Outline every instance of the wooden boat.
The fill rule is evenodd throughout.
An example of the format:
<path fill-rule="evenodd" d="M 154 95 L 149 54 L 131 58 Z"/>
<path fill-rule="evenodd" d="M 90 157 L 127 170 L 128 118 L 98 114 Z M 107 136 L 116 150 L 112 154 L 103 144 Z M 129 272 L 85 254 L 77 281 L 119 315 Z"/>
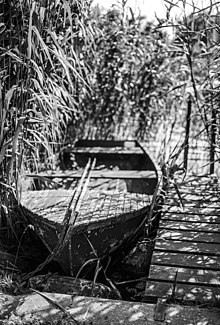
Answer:
<path fill-rule="evenodd" d="M 77 170 L 62 171 L 40 174 L 44 177 L 62 179 L 66 178 L 76 180 L 82 179 L 83 170 L 90 159 L 96 158 L 96 167 L 90 171 L 90 181 L 86 192 L 81 200 L 79 210 L 67 242 L 56 257 L 66 275 L 75 275 L 90 265 L 94 265 L 102 259 L 108 256 L 117 249 L 127 240 L 133 236 L 148 217 L 153 194 L 158 182 L 158 169 L 146 151 L 135 141 L 80 140 L 73 146 L 66 147 L 62 155 L 65 162 L 69 162 L 73 157 L 74 164 L 78 166 Z M 23 192 L 21 203 L 30 222 L 50 252 L 52 252 L 56 247 L 65 225 L 65 213 L 71 206 L 70 201 L 73 194 L 73 190 L 58 189 L 54 190 L 32 191 Z"/>

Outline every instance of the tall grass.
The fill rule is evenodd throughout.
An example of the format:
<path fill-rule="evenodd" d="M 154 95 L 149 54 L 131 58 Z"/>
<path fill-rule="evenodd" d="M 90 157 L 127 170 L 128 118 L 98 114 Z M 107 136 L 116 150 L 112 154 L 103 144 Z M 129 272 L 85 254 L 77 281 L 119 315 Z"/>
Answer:
<path fill-rule="evenodd" d="M 191 117 L 193 121 L 192 127 L 194 130 L 194 137 L 203 135 L 207 140 L 209 144 L 209 149 L 210 173 L 216 172 L 215 164 L 219 158 L 219 148 L 220 144 L 219 139 L 220 124 L 219 95 L 220 90 L 219 77 L 220 24 L 220 16 L 218 10 L 218 3 L 210 1 L 204 9 L 198 8 L 193 1 L 186 2 L 181 0 L 174 3 L 169 1 L 164 0 L 164 2 L 169 8 L 170 14 L 174 8 L 180 7 L 182 13 L 181 18 L 177 21 L 171 20 L 164 22 L 164 25 L 173 25 L 175 34 L 174 43 L 176 50 L 180 52 L 185 59 L 184 70 L 187 71 L 188 80 L 185 91 L 189 93 L 193 103 L 193 113 Z M 187 10 L 186 4 L 190 10 L 190 15 Z"/>
<path fill-rule="evenodd" d="M 121 4 L 104 14 L 98 7 L 93 13 L 93 21 L 97 32 L 95 42 L 95 52 L 92 67 L 93 78 L 91 84 L 92 92 L 87 93 L 84 97 L 82 103 L 82 107 L 86 107 L 87 120 L 91 120 L 92 125 L 105 131 L 105 136 L 109 133 L 114 133 L 114 127 L 121 123 L 128 124 L 130 119 L 137 120 L 136 132 L 132 136 L 146 137 L 160 119 L 164 119 L 170 111 L 176 110 L 179 105 L 179 96 L 181 80 L 178 86 L 174 74 L 174 70 L 179 69 L 178 56 L 173 59 L 174 63 L 171 67 L 170 62 L 173 53 L 167 36 L 157 24 L 149 23 L 141 16 L 135 16 L 131 8 L 124 9 L 125 4 L 122 0 Z M 169 92 L 173 88 L 172 97 L 176 96 L 176 102 L 172 101 Z"/>
<path fill-rule="evenodd" d="M 0 36 L 1 40 L 0 53 L 0 84 L 0 190 L 1 222 L 3 217 L 8 215 L 12 206 L 17 203 L 14 199 L 19 200 L 19 195 L 24 183 L 23 176 L 24 170 L 32 171 L 37 169 L 54 166 L 54 150 L 64 141 L 68 122 L 75 126 L 80 115 L 79 100 L 79 89 L 86 93 L 88 86 L 87 68 L 81 56 L 82 48 L 93 42 L 92 27 L 86 22 L 89 9 L 89 3 L 79 0 L 75 1 L 61 0 L 54 1 L 50 0 L 41 1 L 37 0 L 14 0 L 10 1 L 2 0 L 0 4 Z"/>

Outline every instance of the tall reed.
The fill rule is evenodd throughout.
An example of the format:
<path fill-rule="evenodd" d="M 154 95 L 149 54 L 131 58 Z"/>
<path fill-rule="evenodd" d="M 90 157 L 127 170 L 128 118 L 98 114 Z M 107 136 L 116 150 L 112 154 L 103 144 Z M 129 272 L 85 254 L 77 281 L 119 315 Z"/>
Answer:
<path fill-rule="evenodd" d="M 87 107 L 84 110 L 87 114 L 86 120 L 91 120 L 92 125 L 105 131 L 105 136 L 109 133 L 117 135 L 117 131 L 113 130 L 120 124 L 124 126 L 129 125 L 131 119 L 137 122 L 138 126 L 130 125 L 135 128 L 137 133 L 133 132 L 133 136 L 146 137 L 152 131 L 159 120 L 164 119 L 171 110 L 176 110 L 180 88 L 174 78 L 174 70 L 179 69 L 178 58 L 171 58 L 173 52 L 167 35 L 158 25 L 146 21 L 144 17 L 135 15 L 131 7 L 125 7 L 125 1 L 119 1 L 119 4 L 105 13 L 97 6 L 93 12 L 93 23 L 97 32 L 96 34 L 94 58 L 92 64 L 92 74 L 93 76 L 91 84 L 92 92 L 87 93 L 82 100 L 82 107 Z M 177 101 L 174 103 L 170 99 L 169 91 L 173 88 L 172 96 L 176 96 Z M 171 67 L 170 64 L 171 59 L 175 62 Z"/>
<path fill-rule="evenodd" d="M 182 0 L 175 2 L 163 0 L 170 14 L 174 9 L 179 8 L 181 13 L 181 18 L 178 20 L 173 20 L 170 15 L 166 15 L 169 19 L 163 24 L 173 26 L 174 34 L 174 42 L 177 51 L 181 51 L 186 60 L 184 70 L 187 71 L 188 77 L 187 86 L 185 90 L 186 95 L 191 97 L 193 105 L 192 123 L 191 126 L 194 131 L 193 137 L 198 136 L 198 138 L 206 138 L 209 146 L 209 151 L 210 173 L 216 172 L 215 164 L 219 158 L 219 148 L 220 144 L 219 139 L 220 124 L 219 95 L 220 91 L 219 76 L 219 70 L 218 66 L 219 60 L 220 38 L 220 17 L 218 9 L 218 3 L 211 1 L 203 8 L 197 7 L 196 2 L 190 1 L 186 2 Z M 188 124 L 184 120 L 185 125 Z"/>
<path fill-rule="evenodd" d="M 93 35 L 92 28 L 87 21 L 87 16 L 90 9 L 89 3 L 79 0 L 73 2 L 68 0 L 21 0 L 14 0 L 10 1 L 0 0 L 0 36 L 1 40 L 0 51 L 0 81 L 1 85 L 0 90 L 0 191 L 1 219 L 6 216 L 6 221 L 12 206 L 19 200 L 20 192 L 24 183 L 24 171 L 31 171 L 42 168 L 54 166 L 54 151 L 64 140 L 68 123 L 75 125 L 81 113 L 79 106 L 79 91 L 87 92 L 88 85 L 87 68 L 81 56 L 82 48 L 93 43 Z"/>

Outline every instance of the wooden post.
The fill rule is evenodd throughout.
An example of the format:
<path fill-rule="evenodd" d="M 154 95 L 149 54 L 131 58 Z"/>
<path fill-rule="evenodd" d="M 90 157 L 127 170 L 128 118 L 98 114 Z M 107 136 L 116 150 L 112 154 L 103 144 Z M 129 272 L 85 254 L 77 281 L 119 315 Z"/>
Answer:
<path fill-rule="evenodd" d="M 210 154 L 210 174 L 212 174 L 214 173 L 215 161 L 215 155 L 216 137 L 216 129 L 217 123 L 216 118 L 217 120 L 215 105 L 213 105 L 212 108 L 211 129 L 211 133 Z"/>
<path fill-rule="evenodd" d="M 184 146 L 184 168 L 187 172 L 188 160 L 189 142 L 190 127 L 191 119 L 192 105 L 192 101 L 191 96 L 189 96 L 188 101 L 187 109 L 186 124 L 186 128 Z"/>

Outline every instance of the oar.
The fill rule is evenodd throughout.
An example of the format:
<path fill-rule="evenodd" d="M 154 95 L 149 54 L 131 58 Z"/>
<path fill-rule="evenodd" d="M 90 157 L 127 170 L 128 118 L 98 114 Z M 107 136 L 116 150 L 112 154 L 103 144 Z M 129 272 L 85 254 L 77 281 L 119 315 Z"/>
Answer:
<path fill-rule="evenodd" d="M 76 189 L 75 189 L 73 194 L 69 202 L 64 218 L 63 224 L 64 226 L 59 238 L 59 243 L 61 243 L 62 242 L 67 230 L 67 228 L 70 222 L 71 214 L 72 216 L 72 211 L 74 211 L 79 197 L 82 190 L 83 183 L 89 172 L 91 165 L 91 160 L 90 157 L 85 168 L 80 179 Z"/>
<path fill-rule="evenodd" d="M 74 192 L 70 200 L 65 214 L 64 221 L 64 225 L 56 246 L 44 262 L 43 262 L 33 271 L 27 274 L 22 277 L 22 281 L 26 281 L 40 271 L 60 253 L 68 240 L 72 229 L 75 223 L 78 213 L 76 213 L 76 206 L 79 213 L 80 206 L 77 206 L 77 203 L 82 201 L 82 197 L 85 193 L 89 182 L 90 177 L 90 173 L 95 166 L 96 160 L 95 158 L 92 163 L 90 158 L 84 170 L 76 190 Z M 85 180 L 84 186 L 82 185 Z M 73 208 L 72 206 L 73 203 Z"/>
<path fill-rule="evenodd" d="M 86 173 L 80 185 L 80 190 L 78 193 L 78 194 L 74 200 L 73 199 L 74 206 L 70 208 L 71 212 L 71 213 L 68 224 L 66 229 L 66 233 L 64 235 L 63 241 L 61 245 L 61 249 L 59 250 L 62 250 L 65 245 L 68 241 L 72 230 L 75 224 L 77 217 L 79 213 L 80 208 L 82 201 L 87 189 L 90 179 L 91 172 L 94 168 L 96 163 L 96 159 L 94 157 L 93 163 L 92 161 L 91 168 L 89 165 L 88 173 Z M 82 185 L 84 180 L 86 180 L 85 181 L 84 185 Z M 59 253 L 58 251 L 57 255 Z"/>

